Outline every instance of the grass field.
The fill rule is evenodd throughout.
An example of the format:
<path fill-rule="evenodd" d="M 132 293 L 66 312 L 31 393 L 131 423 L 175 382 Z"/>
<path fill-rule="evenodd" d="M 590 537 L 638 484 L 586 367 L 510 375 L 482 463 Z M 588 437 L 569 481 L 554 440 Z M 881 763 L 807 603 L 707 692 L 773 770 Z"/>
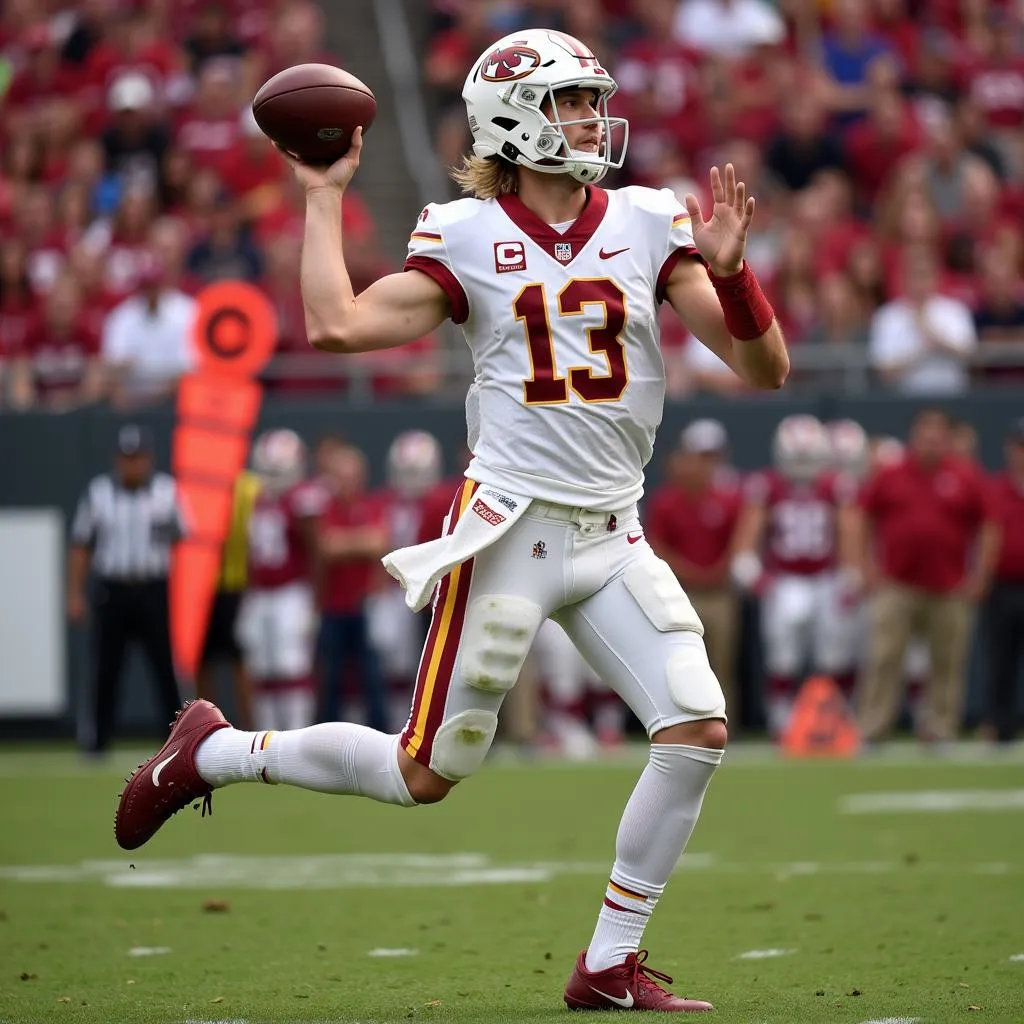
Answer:
<path fill-rule="evenodd" d="M 642 751 L 591 767 L 496 760 L 439 806 L 406 810 L 276 788 L 241 786 L 216 794 L 212 819 L 183 811 L 141 852 L 125 856 L 113 843 L 111 826 L 121 770 L 135 764 L 134 751 L 121 751 L 109 766 L 83 766 L 72 753 L 0 750 L 0 1022 L 377 1022 L 537 1022 L 569 1019 L 560 995 L 575 956 L 589 939 L 607 875 L 620 811 L 640 770 Z M 715 1001 L 715 1021 L 772 1024 L 848 1022 L 1021 1024 L 1024 1019 L 1024 762 L 1019 753 L 990 758 L 968 746 L 939 762 L 905 747 L 856 763 L 783 762 L 766 750 L 736 747 L 712 785 L 697 832 L 646 934 L 652 966 L 676 976 L 675 990 Z"/>

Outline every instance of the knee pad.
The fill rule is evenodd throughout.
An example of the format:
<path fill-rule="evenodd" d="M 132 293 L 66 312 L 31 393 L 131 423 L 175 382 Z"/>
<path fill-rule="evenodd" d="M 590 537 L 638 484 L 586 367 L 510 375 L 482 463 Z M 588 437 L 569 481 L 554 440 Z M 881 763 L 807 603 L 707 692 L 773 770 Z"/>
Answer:
<path fill-rule="evenodd" d="M 653 554 L 649 557 L 642 557 L 632 564 L 623 575 L 625 586 L 652 625 L 660 632 L 683 630 L 691 631 L 703 636 L 703 625 L 692 604 L 668 564 Z"/>
<path fill-rule="evenodd" d="M 451 781 L 459 781 L 470 776 L 482 765 L 494 737 L 498 722 L 495 712 L 476 710 L 465 710 L 441 725 L 435 733 L 432 749 L 430 768 L 439 775 Z"/>
<path fill-rule="evenodd" d="M 713 718 L 726 718 L 725 698 L 718 680 L 710 665 L 702 641 L 677 645 L 670 654 L 666 663 L 666 674 L 669 693 L 672 700 L 680 710 L 696 719 Z"/>
<path fill-rule="evenodd" d="M 541 608 L 533 602 L 523 598 L 497 595 L 484 595 L 474 600 L 468 608 L 463 629 L 460 668 L 462 678 L 467 685 L 491 693 L 505 694 L 514 686 L 543 618 Z"/>

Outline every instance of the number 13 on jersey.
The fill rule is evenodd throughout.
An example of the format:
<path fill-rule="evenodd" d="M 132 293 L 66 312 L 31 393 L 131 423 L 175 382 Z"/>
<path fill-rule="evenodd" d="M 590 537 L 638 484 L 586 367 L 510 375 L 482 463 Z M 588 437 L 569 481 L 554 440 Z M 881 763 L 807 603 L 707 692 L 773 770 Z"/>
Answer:
<path fill-rule="evenodd" d="M 523 382 L 523 400 L 526 405 L 563 404 L 568 402 L 570 389 L 585 402 L 608 402 L 620 400 L 629 382 L 624 343 L 619 339 L 627 320 L 626 296 L 616 283 L 607 278 L 580 278 L 571 280 L 558 292 L 556 316 L 561 317 L 581 316 L 589 305 L 600 305 L 604 311 L 604 324 L 585 329 L 590 353 L 603 355 L 607 365 L 608 373 L 596 373 L 588 366 L 570 366 L 566 375 L 559 374 L 546 291 L 544 283 L 534 283 L 524 286 L 513 302 L 514 317 L 523 323 L 533 374 Z"/>

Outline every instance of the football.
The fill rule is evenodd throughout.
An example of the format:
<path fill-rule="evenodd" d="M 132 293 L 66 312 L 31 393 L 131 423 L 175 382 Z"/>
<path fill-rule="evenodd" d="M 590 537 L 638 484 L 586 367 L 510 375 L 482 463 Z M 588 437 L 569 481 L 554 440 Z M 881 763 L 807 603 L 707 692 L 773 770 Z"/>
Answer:
<path fill-rule="evenodd" d="M 288 68 L 271 77 L 257 92 L 252 103 L 252 113 L 261 130 L 279 146 L 305 163 L 319 165 L 331 164 L 348 150 L 354 128 L 362 126 L 364 133 L 372 125 L 376 112 L 376 100 L 370 89 L 355 77 L 342 69 L 327 64 L 307 63 Z"/>

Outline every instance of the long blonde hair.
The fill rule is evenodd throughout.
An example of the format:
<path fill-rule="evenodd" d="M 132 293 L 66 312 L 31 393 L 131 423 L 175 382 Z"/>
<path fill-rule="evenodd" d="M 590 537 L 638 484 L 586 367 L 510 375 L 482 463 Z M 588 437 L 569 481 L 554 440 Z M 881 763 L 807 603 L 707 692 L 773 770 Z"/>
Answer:
<path fill-rule="evenodd" d="M 458 184 L 463 192 L 481 200 L 491 199 L 518 192 L 518 171 L 517 166 L 501 156 L 480 157 L 475 155 L 465 155 L 460 165 L 450 170 L 450 175 Z"/>

